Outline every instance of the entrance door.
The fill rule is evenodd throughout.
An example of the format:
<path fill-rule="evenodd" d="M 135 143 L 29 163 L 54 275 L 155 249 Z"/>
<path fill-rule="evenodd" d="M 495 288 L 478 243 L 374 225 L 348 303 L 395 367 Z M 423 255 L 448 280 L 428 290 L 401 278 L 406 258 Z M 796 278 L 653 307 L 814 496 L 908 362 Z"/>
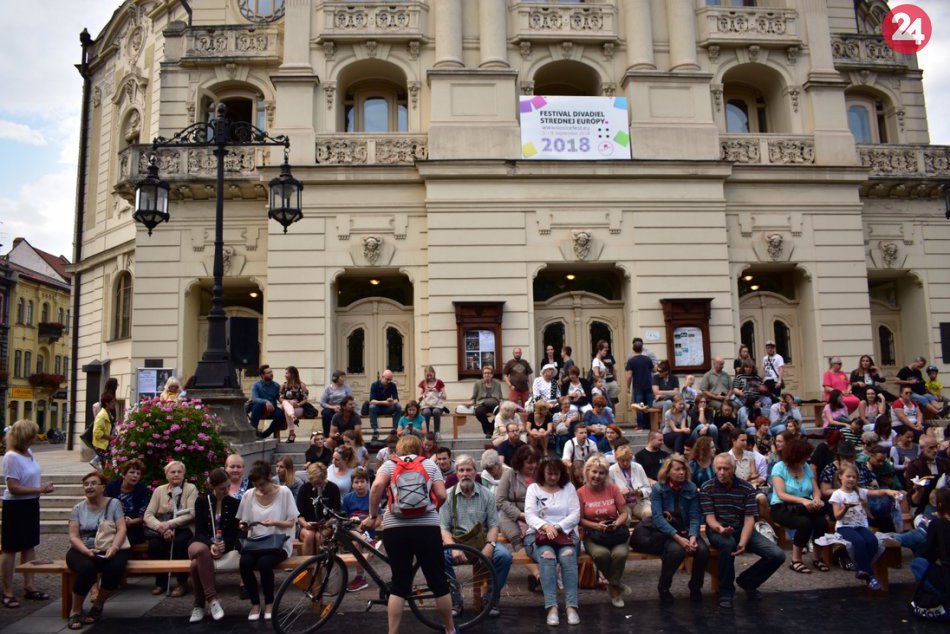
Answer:
<path fill-rule="evenodd" d="M 335 367 L 346 371 L 348 381 L 358 401 L 366 400 L 371 385 L 386 368 L 392 371 L 403 404 L 416 397 L 413 352 L 413 309 L 388 299 L 370 298 L 355 302 L 344 308 L 337 308 L 337 355 Z"/>
<path fill-rule="evenodd" d="M 768 292 L 760 292 L 744 296 L 740 301 L 740 341 L 748 346 L 757 363 L 758 373 L 762 374 L 761 359 L 764 354 L 764 343 L 770 339 L 775 341 L 777 351 L 785 361 L 784 379 L 786 390 L 798 396 L 805 396 L 802 392 L 803 385 L 801 379 L 802 356 L 801 337 L 798 315 L 798 302 L 789 300 L 777 294 Z"/>
<path fill-rule="evenodd" d="M 608 341 L 617 364 L 615 375 L 621 388 L 621 403 L 617 413 L 623 415 L 630 395 L 626 395 L 624 369 L 627 354 L 622 342 L 626 340 L 623 331 L 623 300 L 607 300 L 598 295 L 580 290 L 557 295 L 544 302 L 535 303 L 535 325 L 537 358 L 530 360 L 533 364 L 539 362 L 547 345 L 553 345 L 558 356 L 563 345 L 571 346 L 573 352 L 572 357 L 579 368 L 583 377 L 588 377 L 597 341 L 603 339 Z"/>
<path fill-rule="evenodd" d="M 870 302 L 874 358 L 882 376 L 886 378 L 894 378 L 900 367 L 899 360 L 903 359 L 901 335 L 901 320 L 900 309 L 890 306 L 884 302 L 872 298 Z"/>

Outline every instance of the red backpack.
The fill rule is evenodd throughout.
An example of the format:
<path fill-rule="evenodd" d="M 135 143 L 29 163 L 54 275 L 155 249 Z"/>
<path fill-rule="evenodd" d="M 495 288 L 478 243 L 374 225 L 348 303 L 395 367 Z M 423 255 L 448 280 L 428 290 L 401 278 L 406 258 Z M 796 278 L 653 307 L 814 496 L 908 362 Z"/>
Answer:
<path fill-rule="evenodd" d="M 429 507 L 430 501 L 435 505 L 435 501 L 432 495 L 430 477 L 423 463 L 424 457 L 419 455 L 414 458 L 401 458 L 397 456 L 392 458 L 395 465 L 391 478 L 388 495 L 389 509 L 395 516 L 405 518 L 417 517 L 425 514 Z"/>

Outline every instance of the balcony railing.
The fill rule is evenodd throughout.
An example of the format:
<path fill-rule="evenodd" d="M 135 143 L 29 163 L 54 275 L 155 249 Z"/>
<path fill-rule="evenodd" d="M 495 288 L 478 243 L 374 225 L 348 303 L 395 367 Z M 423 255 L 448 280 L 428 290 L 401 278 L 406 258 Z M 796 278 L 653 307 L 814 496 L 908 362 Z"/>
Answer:
<path fill-rule="evenodd" d="M 936 178 L 945 179 L 950 178 L 950 146 L 916 145 L 858 145 L 857 149 L 862 165 L 870 169 L 871 176 L 881 178 L 914 178 L 929 179 Z"/>
<path fill-rule="evenodd" d="M 426 135 L 413 135 L 399 134 L 387 135 L 331 134 L 317 136 L 316 147 L 316 162 L 321 165 L 410 165 L 419 160 L 426 160 L 428 156 L 428 140 Z"/>
<path fill-rule="evenodd" d="M 38 336 L 41 341 L 52 343 L 59 340 L 63 333 L 65 328 L 64 324 L 55 322 L 40 322 L 38 325 Z"/>
<path fill-rule="evenodd" d="M 800 136 L 769 134 L 736 134 L 730 135 L 722 134 L 720 138 L 721 156 L 723 160 L 744 164 L 799 165 L 815 164 L 814 139 L 810 136 Z"/>
<path fill-rule="evenodd" d="M 887 45 L 882 36 L 853 34 L 832 34 L 831 40 L 834 64 L 837 69 L 855 69 L 866 68 L 896 71 L 905 70 L 909 67 L 905 56 L 896 52 Z"/>
<path fill-rule="evenodd" d="M 743 8 L 708 6 L 697 10 L 698 37 L 700 45 L 755 45 L 771 47 L 801 46 L 799 17 L 797 11 L 790 9 L 778 9 L 763 7 L 747 7 Z"/>
<path fill-rule="evenodd" d="M 235 61 L 243 63 L 276 63 L 280 61 L 280 45 L 278 28 L 274 26 L 239 26 L 193 27 L 186 29 L 184 38 L 185 46 L 182 63 L 186 65 L 218 64 L 222 62 Z"/>
<path fill-rule="evenodd" d="M 393 2 L 366 1 L 357 3 L 328 0 L 322 5 L 323 17 L 323 24 L 318 40 L 323 41 L 372 40 L 377 41 L 401 41 L 420 40 L 425 38 L 425 31 L 428 21 L 428 4 L 419 1 Z"/>
<path fill-rule="evenodd" d="M 550 41 L 567 41 L 583 43 L 616 43 L 619 39 L 617 29 L 617 12 L 614 3 L 596 3 L 558 2 L 550 0 L 546 2 L 516 2 L 509 7 L 509 37 L 513 42 Z"/>

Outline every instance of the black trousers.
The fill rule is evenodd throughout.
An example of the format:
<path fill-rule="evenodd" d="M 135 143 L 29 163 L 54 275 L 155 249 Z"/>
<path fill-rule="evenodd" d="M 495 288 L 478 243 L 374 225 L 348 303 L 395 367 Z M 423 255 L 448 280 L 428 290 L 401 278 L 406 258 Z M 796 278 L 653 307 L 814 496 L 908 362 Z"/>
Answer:
<path fill-rule="evenodd" d="M 66 553 L 66 562 L 69 569 L 75 573 L 75 578 L 72 589 L 73 593 L 84 596 L 88 593 L 95 583 L 98 575 L 102 575 L 101 586 L 103 590 L 112 591 L 118 587 L 130 556 L 131 551 L 127 549 L 118 551 L 112 558 L 89 557 L 71 548 Z"/>
<path fill-rule="evenodd" d="M 188 528 L 179 528 L 174 531 L 174 536 L 171 542 L 167 541 L 161 537 L 148 537 L 148 553 L 149 559 L 160 560 L 176 559 L 181 560 L 188 560 L 188 547 L 193 538 L 193 532 Z M 163 589 L 167 589 L 170 574 L 160 574 L 155 576 L 155 585 Z M 176 575 L 178 584 L 184 587 L 188 579 L 188 573 Z"/>
<path fill-rule="evenodd" d="M 286 550 L 281 549 L 277 551 L 259 552 L 245 552 L 241 554 L 239 566 L 241 578 L 252 605 L 260 605 L 260 593 L 255 572 L 260 573 L 260 585 L 263 592 L 265 605 L 274 604 L 274 589 L 275 583 L 274 566 L 287 558 Z"/>
<path fill-rule="evenodd" d="M 827 532 L 828 523 L 824 508 L 814 511 L 808 511 L 801 505 L 778 504 L 771 506 L 771 515 L 774 521 L 783 526 L 795 530 L 793 542 L 795 546 L 802 548 L 806 546 L 810 540 L 819 538 Z"/>
<path fill-rule="evenodd" d="M 494 407 L 490 407 L 485 405 L 481 405 L 475 409 L 474 413 L 477 419 L 481 424 L 483 432 L 486 436 L 491 435 L 493 431 L 493 424 L 488 420 L 488 416 L 494 411 Z"/>
<path fill-rule="evenodd" d="M 427 584 L 434 597 L 438 598 L 449 593 L 449 586 L 447 581 L 442 544 L 441 529 L 437 526 L 410 526 L 388 528 L 381 533 L 386 553 L 389 557 L 392 574 L 391 594 L 405 599 L 412 594 L 412 575 L 413 559 L 418 560 Z"/>

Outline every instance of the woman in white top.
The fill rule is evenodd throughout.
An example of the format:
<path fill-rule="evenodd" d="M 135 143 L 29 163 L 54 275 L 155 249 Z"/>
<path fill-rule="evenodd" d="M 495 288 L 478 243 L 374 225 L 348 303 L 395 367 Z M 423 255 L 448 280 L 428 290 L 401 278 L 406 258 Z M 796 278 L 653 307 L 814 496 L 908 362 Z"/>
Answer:
<path fill-rule="evenodd" d="M 632 516 L 638 520 L 642 520 L 652 515 L 651 502 L 651 484 L 642 466 L 633 460 L 633 451 L 631 445 L 627 444 L 616 447 L 614 452 L 616 463 L 610 466 L 608 473 L 609 480 L 619 488 L 626 502 Z"/>
<path fill-rule="evenodd" d="M 291 555 L 294 537 L 294 528 L 299 511 L 289 488 L 273 484 L 270 463 L 257 460 L 250 469 L 248 479 L 252 487 L 243 496 L 238 511 L 239 529 L 247 534 L 250 539 L 276 534 L 285 536 L 282 548 L 276 552 L 272 550 L 256 552 L 246 546 L 242 547 L 240 562 L 240 575 L 252 605 L 248 618 L 249 622 L 260 620 L 260 596 L 255 571 L 259 572 L 264 599 L 264 621 L 270 620 L 274 594 L 274 566 Z"/>
<path fill-rule="evenodd" d="M 13 578 L 16 554 L 20 552 L 21 564 L 35 559 L 35 547 L 40 543 L 40 511 L 39 498 L 41 494 L 51 493 L 54 489 L 52 482 L 41 483 L 41 470 L 29 447 L 35 442 L 38 431 L 37 423 L 27 420 L 20 420 L 12 425 L 6 435 L 8 450 L 2 460 L 3 479 L 6 486 L 3 493 L 2 512 L 2 526 L 0 563 L 3 585 L 2 606 L 16 609 L 21 606 L 14 594 Z M 51 596 L 34 588 L 32 574 L 24 574 L 25 598 L 32 600 L 48 600 Z"/>
<path fill-rule="evenodd" d="M 548 402 L 552 407 L 556 407 L 560 394 L 560 385 L 557 379 L 557 365 L 548 363 L 542 367 L 542 376 L 535 379 L 532 388 L 532 398 L 534 401 L 543 400 Z"/>
<path fill-rule="evenodd" d="M 500 405 L 494 420 L 494 429 L 491 441 L 496 448 L 503 443 L 507 438 L 507 425 L 510 423 L 518 424 L 519 430 L 524 430 L 523 422 L 518 413 L 518 407 L 513 401 L 503 401 Z"/>
<path fill-rule="evenodd" d="M 553 456 L 547 456 L 540 462 L 537 473 L 542 477 L 528 487 L 525 500 L 525 517 L 528 528 L 524 543 L 527 552 L 540 565 L 540 575 L 547 613 L 546 622 L 548 626 L 557 626 L 559 622 L 557 598 L 557 566 L 560 562 L 568 623 L 574 625 L 579 624 L 578 605 L 578 568 L 577 557 L 579 541 L 577 531 L 580 518 L 580 506 L 575 487 L 571 484 L 568 470 L 564 463 Z"/>

